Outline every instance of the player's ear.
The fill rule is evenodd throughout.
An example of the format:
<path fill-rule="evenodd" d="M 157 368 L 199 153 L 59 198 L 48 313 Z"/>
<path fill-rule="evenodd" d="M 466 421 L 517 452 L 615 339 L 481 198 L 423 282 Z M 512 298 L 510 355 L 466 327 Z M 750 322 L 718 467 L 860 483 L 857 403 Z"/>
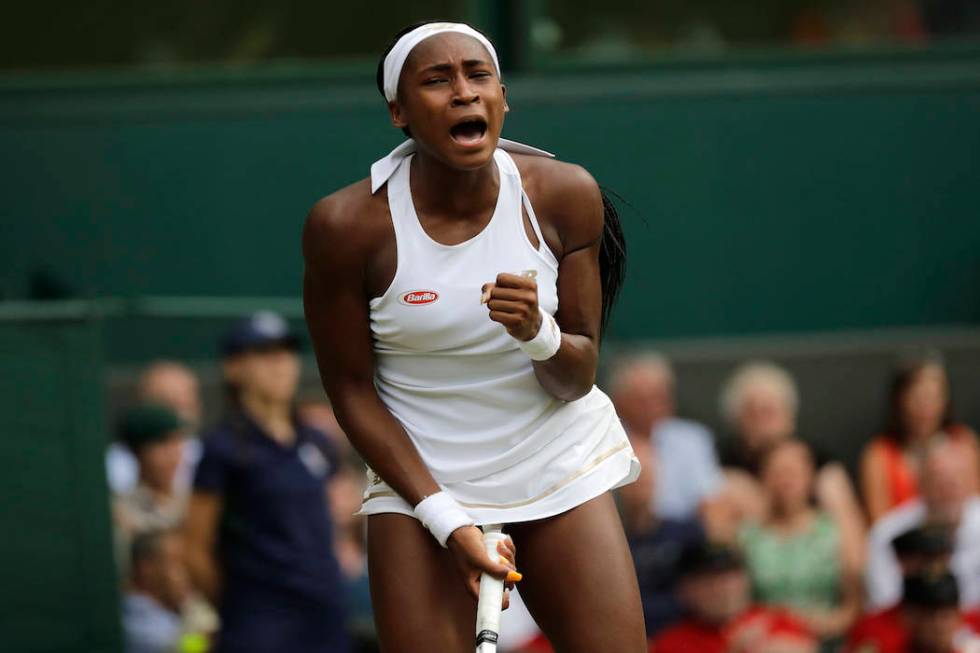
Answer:
<path fill-rule="evenodd" d="M 388 103 L 389 112 L 393 126 L 402 129 L 408 126 L 408 121 L 406 116 L 400 105 L 396 100 Z"/>
<path fill-rule="evenodd" d="M 505 113 L 509 112 L 509 108 L 506 97 L 506 86 L 503 84 L 501 84 L 501 89 L 503 97 L 504 103 L 504 111 Z"/>

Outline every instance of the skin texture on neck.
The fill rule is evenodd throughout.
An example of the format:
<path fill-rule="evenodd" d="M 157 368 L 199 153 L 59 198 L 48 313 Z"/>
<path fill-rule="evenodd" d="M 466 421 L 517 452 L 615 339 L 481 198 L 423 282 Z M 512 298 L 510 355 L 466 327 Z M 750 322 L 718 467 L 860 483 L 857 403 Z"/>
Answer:
<path fill-rule="evenodd" d="M 440 222 L 447 220 L 465 221 L 474 225 L 477 231 L 488 222 L 496 205 L 500 186 L 498 170 L 492 160 L 486 165 L 474 170 L 463 170 L 449 166 L 420 148 L 412 163 L 410 182 L 416 212 L 425 226 L 439 226 Z M 447 236 L 451 240 L 465 241 L 467 234 Z"/>

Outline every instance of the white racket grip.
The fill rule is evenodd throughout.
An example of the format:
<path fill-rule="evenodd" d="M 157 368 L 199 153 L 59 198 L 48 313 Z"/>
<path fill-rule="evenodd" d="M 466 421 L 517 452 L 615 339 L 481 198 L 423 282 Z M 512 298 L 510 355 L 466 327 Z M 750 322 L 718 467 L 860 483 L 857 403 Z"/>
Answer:
<path fill-rule="evenodd" d="M 497 649 L 497 642 L 500 626 L 500 620 L 504 589 L 504 581 L 482 573 L 480 583 L 480 589 L 476 622 L 476 653 L 495 653 Z M 497 544 L 506 539 L 501 525 L 486 525 L 484 529 L 483 540 L 486 552 L 490 559 L 496 561 L 501 556 L 497 550 Z"/>

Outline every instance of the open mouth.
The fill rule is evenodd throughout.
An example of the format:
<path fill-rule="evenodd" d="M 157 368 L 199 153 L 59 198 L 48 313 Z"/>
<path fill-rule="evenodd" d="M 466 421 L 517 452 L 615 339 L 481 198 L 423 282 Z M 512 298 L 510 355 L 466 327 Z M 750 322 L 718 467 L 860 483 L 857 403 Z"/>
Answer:
<path fill-rule="evenodd" d="M 485 135 L 487 130 L 487 124 L 485 120 L 478 118 L 463 121 L 453 126 L 450 130 L 450 134 L 454 141 L 463 145 L 474 145 L 480 143 Z"/>

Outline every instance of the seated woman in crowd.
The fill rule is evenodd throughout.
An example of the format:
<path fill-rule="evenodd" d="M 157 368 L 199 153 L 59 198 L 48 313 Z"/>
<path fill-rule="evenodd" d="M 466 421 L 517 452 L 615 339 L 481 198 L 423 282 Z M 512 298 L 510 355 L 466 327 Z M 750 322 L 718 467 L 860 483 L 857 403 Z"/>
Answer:
<path fill-rule="evenodd" d="M 972 477 L 980 483 L 980 452 L 975 434 L 966 426 L 955 421 L 952 412 L 948 379 L 941 363 L 934 359 L 917 361 L 900 368 L 894 376 L 891 387 L 888 424 L 884 432 L 876 437 L 865 449 L 861 463 L 861 487 L 868 515 L 873 523 L 890 510 L 918 496 L 922 453 L 933 438 L 946 438 L 962 447 L 962 455 L 968 457 L 975 471 Z"/>
<path fill-rule="evenodd" d="M 773 445 L 762 459 L 760 473 L 768 504 L 767 514 L 761 521 L 745 523 L 740 530 L 739 538 L 745 554 L 755 599 L 764 604 L 775 605 L 791 610 L 801 618 L 813 633 L 826 641 L 842 637 L 860 614 L 860 560 L 844 547 L 838 525 L 829 514 L 815 506 L 813 500 L 815 461 L 808 446 L 797 440 L 784 440 Z"/>
<path fill-rule="evenodd" d="M 795 438 L 799 396 L 795 382 L 785 369 L 771 362 L 752 362 L 739 367 L 724 386 L 721 401 L 722 412 L 734 435 L 721 444 L 720 456 L 726 479 L 726 493 L 734 510 L 736 523 L 746 519 L 759 521 L 766 517 L 766 498 L 760 480 L 760 466 L 766 452 L 772 445 Z M 832 517 L 838 528 L 849 559 L 862 561 L 865 549 L 865 525 L 853 487 L 842 464 L 827 459 L 817 454 L 814 494 L 817 506 Z"/>

